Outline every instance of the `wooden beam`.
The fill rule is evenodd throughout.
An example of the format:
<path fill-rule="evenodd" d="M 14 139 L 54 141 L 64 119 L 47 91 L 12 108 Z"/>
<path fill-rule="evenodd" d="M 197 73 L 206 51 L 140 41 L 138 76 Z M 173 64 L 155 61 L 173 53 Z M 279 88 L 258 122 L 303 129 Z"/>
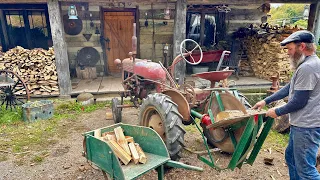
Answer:
<path fill-rule="evenodd" d="M 60 93 L 61 96 L 69 96 L 71 92 L 71 84 L 69 68 L 69 64 L 67 50 L 67 46 L 65 41 L 64 32 L 61 15 L 61 12 L 58 0 L 48 0 L 48 8 L 50 24 L 52 34 L 52 38 L 54 47 L 56 63 Z"/>
<path fill-rule="evenodd" d="M 27 3 L 38 4 L 45 3 L 48 1 L 44 0 L 1 0 L 0 3 L 1 4 L 6 4 L 21 3 Z"/>
<path fill-rule="evenodd" d="M 185 0 L 177 0 L 176 4 L 175 13 L 174 29 L 173 42 L 173 59 L 180 54 L 180 45 L 182 41 L 186 38 L 186 23 L 187 5 L 187 1 Z M 174 78 L 180 77 L 179 78 L 178 83 L 182 85 L 185 77 L 186 63 L 186 62 L 183 60 L 176 64 Z"/>
<path fill-rule="evenodd" d="M 108 75 L 107 61 L 107 57 L 106 42 L 103 40 L 101 38 L 104 37 L 104 32 L 105 34 L 104 29 L 105 22 L 104 15 L 104 10 L 102 6 L 100 6 L 100 18 L 101 22 L 100 26 L 100 41 L 101 47 L 103 51 L 103 57 L 104 67 L 103 65 L 104 69 L 104 75 Z"/>
<path fill-rule="evenodd" d="M 316 13 L 314 27 L 314 31 L 313 31 L 315 36 L 316 44 L 317 45 L 319 44 L 320 32 L 320 2 L 318 2 L 316 8 Z"/>
<path fill-rule="evenodd" d="M 201 13 L 200 24 L 200 45 L 202 46 L 204 44 L 204 40 L 205 26 L 205 12 L 202 11 Z"/>
<path fill-rule="evenodd" d="M 136 57 L 140 58 L 140 25 L 139 21 L 140 17 L 140 13 L 139 6 L 136 6 L 135 18 L 136 28 L 137 44 L 137 53 Z"/>
<path fill-rule="evenodd" d="M 0 23 L 1 21 L 0 25 L 1 31 L 0 29 L 1 37 L 1 42 L 3 50 L 3 51 L 7 51 L 8 49 L 9 44 L 9 40 L 7 31 L 6 27 L 6 23 L 4 15 L 3 10 L 0 10 Z"/>
<path fill-rule="evenodd" d="M 261 5 L 265 3 L 301 3 L 305 4 L 310 3 L 315 3 L 318 1 L 316 0 L 188 0 L 188 4 L 220 4 L 237 5 L 241 5 L 245 4 L 249 5 L 254 4 L 259 4 Z"/>
<path fill-rule="evenodd" d="M 254 4 L 260 4 L 260 5 L 264 3 L 301 3 L 308 4 L 315 3 L 318 1 L 316 0 L 193 0 L 189 0 L 187 4 L 226 4 L 233 5 Z M 71 2 L 76 3 L 91 2 L 112 3 L 123 2 L 125 1 L 121 0 L 60 0 L 58 1 L 65 2 Z M 0 0 L 0 4 L 17 3 L 30 3 L 35 4 L 40 3 L 44 3 L 47 1 L 45 0 Z M 177 0 L 168 0 L 170 1 L 164 0 L 127 0 L 124 2 L 138 3 L 152 3 L 150 2 L 157 3 L 177 2 Z"/>
<path fill-rule="evenodd" d="M 308 25 L 307 29 L 312 32 L 314 31 L 314 27 L 317 11 L 316 13 L 317 4 L 311 4 L 310 7 L 308 21 Z"/>
<path fill-rule="evenodd" d="M 27 12 L 27 10 L 23 10 L 23 18 L 25 23 L 24 25 L 25 27 L 26 41 L 27 39 L 28 49 L 32 49 L 34 48 L 33 45 L 34 44 L 32 40 L 31 41 L 31 37 L 32 39 L 30 29 L 30 24 Z"/>

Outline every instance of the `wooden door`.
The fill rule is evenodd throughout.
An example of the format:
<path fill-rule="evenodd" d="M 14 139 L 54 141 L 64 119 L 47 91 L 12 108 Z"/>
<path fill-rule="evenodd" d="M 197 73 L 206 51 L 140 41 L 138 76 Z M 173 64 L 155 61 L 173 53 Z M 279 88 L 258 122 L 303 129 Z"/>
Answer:
<path fill-rule="evenodd" d="M 116 73 L 121 71 L 114 65 L 114 60 L 117 59 L 121 59 L 121 60 L 128 57 L 128 53 L 133 50 L 131 50 L 132 45 L 133 27 L 133 23 L 135 22 L 134 13 L 135 12 L 104 12 L 104 34 L 105 38 L 109 38 L 110 40 L 109 44 L 110 52 L 107 48 L 108 48 L 106 44 L 106 46 L 107 64 L 108 72 L 111 73 Z"/>

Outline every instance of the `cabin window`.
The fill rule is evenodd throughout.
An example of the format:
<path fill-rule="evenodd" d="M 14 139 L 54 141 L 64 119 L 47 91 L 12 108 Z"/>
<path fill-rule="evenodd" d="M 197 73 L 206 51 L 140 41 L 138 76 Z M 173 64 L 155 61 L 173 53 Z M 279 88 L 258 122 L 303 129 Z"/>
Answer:
<path fill-rule="evenodd" d="M 24 9 L 24 6 L 17 6 L 16 9 L 11 8 L 5 6 L 3 10 L 3 18 L 5 22 L 3 22 L 6 28 L 6 34 L 3 35 L 7 37 L 8 41 L 4 49 L 8 49 L 13 48 L 17 46 L 21 46 L 28 49 L 37 48 L 41 48 L 48 49 L 48 47 L 52 46 L 52 41 L 49 23 L 48 20 L 48 15 L 47 8 L 43 6 L 38 6 L 26 6 Z"/>
<path fill-rule="evenodd" d="M 194 5 L 188 7 L 187 18 L 187 24 L 186 22 L 187 27 L 186 31 L 187 38 L 192 39 L 199 43 L 199 44 L 208 48 L 211 49 L 220 41 L 218 40 L 223 40 L 225 36 L 226 32 L 225 25 L 226 27 L 225 20 L 225 13 L 221 13 L 215 10 L 217 8 L 213 8 L 209 9 L 206 7 Z M 204 23 L 203 27 L 205 28 L 202 32 L 201 30 L 201 24 Z"/>

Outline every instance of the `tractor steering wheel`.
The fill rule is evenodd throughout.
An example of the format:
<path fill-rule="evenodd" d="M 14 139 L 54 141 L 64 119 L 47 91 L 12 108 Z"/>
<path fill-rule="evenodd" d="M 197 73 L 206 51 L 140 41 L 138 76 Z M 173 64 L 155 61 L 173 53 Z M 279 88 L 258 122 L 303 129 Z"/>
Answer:
<path fill-rule="evenodd" d="M 182 41 L 180 45 L 180 54 L 183 59 L 188 63 L 192 65 L 196 65 L 200 63 L 201 63 L 203 57 L 203 53 L 201 48 L 199 44 L 195 41 L 191 39 L 186 39 Z M 200 53 L 200 59 L 196 61 L 195 60 L 192 55 L 193 51 L 197 49 L 199 49 Z M 187 50 L 185 46 L 187 41 L 191 43 L 196 45 L 195 46 L 191 51 Z M 190 61 L 189 61 L 185 58 L 187 57 L 190 56 Z"/>

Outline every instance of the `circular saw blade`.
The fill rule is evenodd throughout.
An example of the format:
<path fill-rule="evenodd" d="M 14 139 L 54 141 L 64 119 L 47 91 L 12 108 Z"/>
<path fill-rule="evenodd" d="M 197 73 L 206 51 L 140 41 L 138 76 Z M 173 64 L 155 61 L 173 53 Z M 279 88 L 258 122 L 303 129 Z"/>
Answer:
<path fill-rule="evenodd" d="M 213 97 L 212 102 L 211 109 L 213 113 L 215 122 L 223 121 L 225 118 L 229 117 L 233 114 L 235 113 L 240 114 L 246 114 L 246 109 L 244 105 L 235 97 L 229 93 L 220 93 L 220 97 L 222 101 L 225 111 L 223 112 L 220 111 L 218 103 L 216 97 Z M 230 137 L 228 136 L 227 138 L 222 141 L 217 143 L 213 142 L 214 145 L 223 151 L 231 153 L 234 152 L 234 147 Z M 222 128 L 210 128 L 208 133 L 207 136 L 209 136 L 208 139 L 212 139 L 217 140 L 223 139 L 227 132 Z M 241 127 L 237 129 L 233 132 L 235 137 L 237 141 L 238 142 L 244 130 L 245 126 L 241 126 Z M 207 112 L 209 104 L 208 102 L 206 109 L 206 113 Z"/>
<path fill-rule="evenodd" d="M 66 34 L 71 35 L 77 35 L 82 31 L 83 27 L 82 21 L 78 16 L 78 19 L 70 19 L 69 20 L 68 15 L 64 15 L 63 17 L 64 29 Z"/>
<path fill-rule="evenodd" d="M 77 57 L 77 61 L 79 65 L 79 66 L 94 67 L 100 59 L 100 55 L 98 51 L 95 48 L 91 47 L 84 47 L 78 52 Z"/>

